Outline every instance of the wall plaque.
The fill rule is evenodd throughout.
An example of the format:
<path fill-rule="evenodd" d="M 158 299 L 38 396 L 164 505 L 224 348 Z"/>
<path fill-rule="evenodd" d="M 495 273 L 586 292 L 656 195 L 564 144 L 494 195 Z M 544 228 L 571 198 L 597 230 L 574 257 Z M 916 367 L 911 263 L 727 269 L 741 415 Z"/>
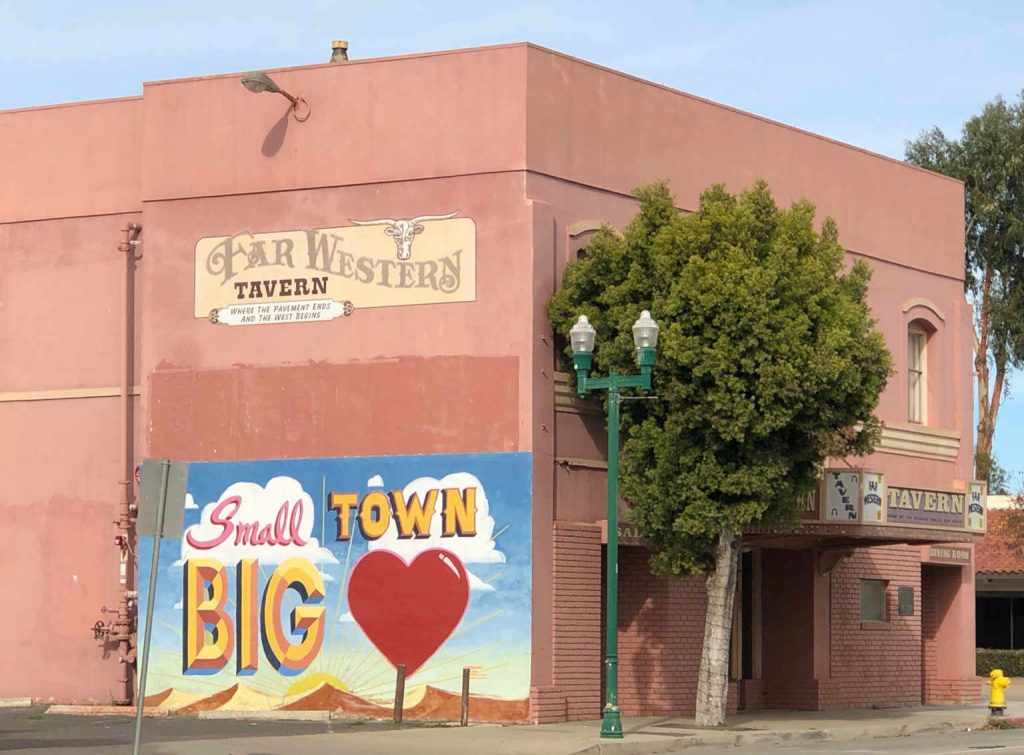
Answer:
<path fill-rule="evenodd" d="M 944 546 L 934 545 L 929 547 L 929 561 L 938 562 L 944 562 L 960 564 L 969 564 L 971 560 L 971 552 L 969 548 L 962 547 Z"/>
<path fill-rule="evenodd" d="M 914 615 L 914 588 L 911 586 L 899 586 L 897 591 L 898 601 L 898 612 L 900 616 L 910 616 Z"/>
<path fill-rule="evenodd" d="M 232 319 L 262 312 L 239 312 L 240 308 L 263 306 L 272 319 L 248 321 L 242 324 L 330 319 L 362 308 L 475 301 L 475 222 L 469 218 L 457 218 L 455 212 L 444 215 L 425 215 L 403 219 L 352 220 L 350 226 L 257 233 L 245 230 L 226 236 L 201 238 L 195 246 L 195 317 L 233 324 Z M 300 318 L 273 319 L 292 310 L 270 313 L 270 305 L 277 303 L 304 305 Z M 338 307 L 316 307 L 315 302 L 338 302 Z"/>

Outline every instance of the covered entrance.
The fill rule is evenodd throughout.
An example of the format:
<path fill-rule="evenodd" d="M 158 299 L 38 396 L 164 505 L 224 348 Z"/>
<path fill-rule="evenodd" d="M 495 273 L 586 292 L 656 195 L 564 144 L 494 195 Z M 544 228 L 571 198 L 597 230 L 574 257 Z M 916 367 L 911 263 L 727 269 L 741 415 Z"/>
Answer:
<path fill-rule="evenodd" d="M 739 710 L 777 709 L 812 710 L 864 707 L 889 707 L 977 701 L 981 690 L 973 669 L 973 606 L 969 546 L 960 545 L 851 541 L 837 537 L 747 536 L 751 549 L 743 554 L 735 614 L 731 666 Z"/>

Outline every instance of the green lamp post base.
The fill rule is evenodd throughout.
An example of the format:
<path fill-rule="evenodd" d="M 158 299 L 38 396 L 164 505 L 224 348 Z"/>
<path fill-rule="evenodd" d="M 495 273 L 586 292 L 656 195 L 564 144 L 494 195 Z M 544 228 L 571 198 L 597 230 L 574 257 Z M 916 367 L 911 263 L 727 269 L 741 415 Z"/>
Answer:
<path fill-rule="evenodd" d="M 606 705 L 603 711 L 602 722 L 600 734 L 600 738 L 612 738 L 619 739 L 623 738 L 623 732 L 619 707 Z"/>

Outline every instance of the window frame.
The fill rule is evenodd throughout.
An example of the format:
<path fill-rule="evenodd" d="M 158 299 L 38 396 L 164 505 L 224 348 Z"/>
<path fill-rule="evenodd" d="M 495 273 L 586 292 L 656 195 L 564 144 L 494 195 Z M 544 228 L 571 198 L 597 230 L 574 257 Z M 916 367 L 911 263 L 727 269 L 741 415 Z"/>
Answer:
<path fill-rule="evenodd" d="M 928 350 L 929 332 L 915 322 L 907 326 L 907 359 L 906 363 L 907 379 L 907 410 L 908 422 L 915 424 L 928 425 L 928 403 L 927 399 L 928 389 Z M 915 341 L 920 345 L 915 349 Z"/>
<path fill-rule="evenodd" d="M 888 621 L 888 603 L 887 599 L 888 589 L 888 580 L 861 578 L 859 584 L 859 616 L 861 624 L 871 624 L 884 623 Z M 865 600 L 880 599 L 880 605 L 876 606 L 877 611 L 865 611 Z M 868 594 L 865 590 L 869 585 L 878 592 L 874 595 Z"/>

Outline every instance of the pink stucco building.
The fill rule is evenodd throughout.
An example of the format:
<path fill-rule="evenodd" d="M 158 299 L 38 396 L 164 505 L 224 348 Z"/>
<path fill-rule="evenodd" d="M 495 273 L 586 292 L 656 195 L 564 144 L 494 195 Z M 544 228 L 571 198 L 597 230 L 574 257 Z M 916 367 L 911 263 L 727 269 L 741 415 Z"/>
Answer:
<path fill-rule="evenodd" d="M 440 717 L 462 665 L 474 666 L 478 717 L 548 721 L 599 717 L 602 700 L 602 553 L 606 451 L 600 408 L 572 397 L 544 312 L 564 268 L 603 222 L 622 228 L 634 212 L 633 187 L 666 178 L 684 211 L 715 181 L 735 192 L 764 177 L 782 204 L 805 197 L 837 220 L 845 248 L 874 267 L 869 299 L 897 366 L 878 408 L 887 430 L 874 456 L 833 465 L 797 530 L 747 532 L 734 634 L 732 708 L 817 709 L 975 700 L 972 546 L 984 529 L 984 490 L 972 483 L 971 314 L 963 293 L 963 186 L 955 180 L 532 45 L 517 44 L 270 71 L 273 79 L 308 105 L 309 119 L 297 122 L 284 98 L 245 91 L 236 74 L 146 83 L 142 96 L 0 112 L 0 445 L 1 591 L 14 613 L 1 654 L 0 695 L 72 702 L 127 702 L 136 658 L 136 556 L 149 551 L 126 530 L 135 506 L 134 467 L 144 458 L 164 456 L 195 462 L 186 524 L 200 533 L 235 482 L 267 491 L 282 477 L 298 484 L 317 540 L 326 613 L 305 588 L 306 629 L 281 638 L 286 647 L 302 648 L 298 680 L 277 687 L 266 661 L 247 682 L 267 707 L 284 707 L 315 689 L 314 707 L 349 705 L 342 691 L 386 708 L 394 659 L 385 607 L 358 608 L 348 582 L 398 510 L 395 500 L 360 518 L 379 499 L 344 492 L 430 479 L 437 484 L 438 548 L 456 555 L 466 587 L 424 654 L 455 669 L 409 679 L 409 705 Z M 624 713 L 687 713 L 693 710 L 703 622 L 703 581 L 651 577 L 642 543 L 627 527 L 620 535 L 620 700 Z M 222 664 L 203 683 L 230 689 L 245 670 L 242 598 L 207 605 L 186 589 L 165 601 L 172 647 L 181 612 L 200 615 L 196 652 Z M 189 661 L 174 657 L 148 687 L 166 707 L 207 706 Z M 524 627 L 492 647 L 484 636 L 462 661 L 458 644 L 497 614 Z M 456 490 L 465 514 L 492 525 L 481 547 L 479 527 L 441 517 L 443 490 Z M 174 539 L 164 545 L 176 560 L 160 567 L 175 591 L 196 552 Z M 346 666 L 346 647 L 363 647 L 385 685 Z M 234 562 L 220 554 L 211 574 L 221 568 L 234 591 Z M 237 661 L 218 641 L 237 628 Z M 363 539 L 341 531 L 351 511 Z M 269 572 L 285 563 L 261 544 Z M 307 666 L 319 649 L 339 662 Z M 471 475 L 472 482 L 442 484 L 447 474 Z M 397 569 L 416 570 L 411 551 Z"/>

